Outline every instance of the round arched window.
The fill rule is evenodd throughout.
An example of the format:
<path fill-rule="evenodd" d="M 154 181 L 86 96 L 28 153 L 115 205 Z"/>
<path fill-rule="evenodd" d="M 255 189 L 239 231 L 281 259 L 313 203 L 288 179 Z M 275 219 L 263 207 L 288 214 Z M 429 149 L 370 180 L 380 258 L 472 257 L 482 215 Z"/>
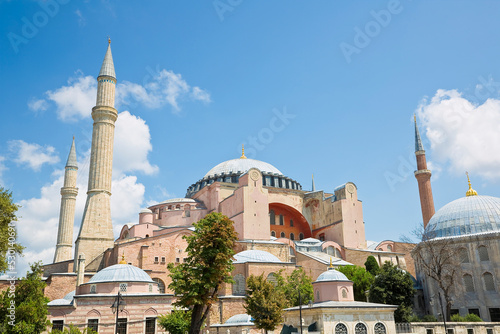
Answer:
<path fill-rule="evenodd" d="M 335 334 L 347 334 L 347 328 L 345 324 L 341 323 L 340 323 L 336 325 L 335 330 Z"/>

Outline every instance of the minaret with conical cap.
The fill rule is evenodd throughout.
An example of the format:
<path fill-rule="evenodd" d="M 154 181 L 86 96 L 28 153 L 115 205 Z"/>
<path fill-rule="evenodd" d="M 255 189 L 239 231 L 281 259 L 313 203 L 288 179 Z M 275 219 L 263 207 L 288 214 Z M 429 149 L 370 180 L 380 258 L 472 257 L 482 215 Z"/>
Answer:
<path fill-rule="evenodd" d="M 417 164 L 417 169 L 414 173 L 418 183 L 424 228 L 426 227 L 429 221 L 435 212 L 433 197 L 430 179 L 431 177 L 431 171 L 427 167 L 425 152 L 421 140 L 416 120 L 416 116 L 414 116 L 415 128 L 415 152 Z"/>
<path fill-rule="evenodd" d="M 69 260 L 73 258 L 72 250 L 73 236 L 73 229 L 75 214 L 76 197 L 78 193 L 78 189 L 76 186 L 78 165 L 77 164 L 75 145 L 74 137 L 65 168 L 64 184 L 60 191 L 61 195 L 61 201 L 58 232 L 56 248 L 54 259 L 54 263 Z"/>
<path fill-rule="evenodd" d="M 113 247 L 114 241 L 110 205 L 114 134 L 115 124 L 118 114 L 114 107 L 116 78 L 109 40 L 108 47 L 98 78 L 96 106 L 92 110 L 93 128 L 87 198 L 81 225 L 75 248 L 75 262 L 80 254 L 84 254 L 88 265 L 108 248 Z"/>

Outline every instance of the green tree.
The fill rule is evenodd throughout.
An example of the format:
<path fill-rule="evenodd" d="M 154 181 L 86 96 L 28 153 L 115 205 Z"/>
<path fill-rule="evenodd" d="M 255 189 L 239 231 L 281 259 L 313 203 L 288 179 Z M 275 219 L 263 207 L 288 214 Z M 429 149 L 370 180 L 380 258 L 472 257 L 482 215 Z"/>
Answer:
<path fill-rule="evenodd" d="M 47 319 L 48 310 L 47 305 L 49 299 L 45 297 L 43 291 L 45 284 L 41 279 L 42 273 L 41 261 L 31 265 L 31 272 L 27 273 L 26 277 L 19 281 L 14 290 L 9 289 L 3 292 L 1 297 L 0 312 L 0 333 L 13 334 L 22 334 L 29 333 L 36 334 L 45 331 L 50 323 Z"/>
<path fill-rule="evenodd" d="M 189 334 L 197 334 L 201 331 L 201 327 L 208 315 L 212 304 L 217 300 L 217 296 L 221 283 L 232 283 L 231 272 L 233 268 L 232 261 L 234 244 L 237 239 L 237 234 L 234 229 L 233 222 L 228 218 L 220 213 L 213 212 L 194 224 L 195 231 L 190 235 L 184 237 L 187 241 L 188 245 L 186 250 L 188 254 L 185 262 L 181 264 L 169 264 L 168 268 L 173 282 L 168 287 L 175 292 L 178 299 L 174 305 L 191 309 L 192 313 Z"/>
<path fill-rule="evenodd" d="M 380 269 L 380 268 L 377 261 L 374 256 L 370 255 L 367 259 L 365 263 L 364 263 L 366 271 L 368 271 L 371 275 L 375 276 L 379 273 Z"/>
<path fill-rule="evenodd" d="M 64 330 L 63 331 L 57 330 L 53 330 L 48 333 L 52 334 L 98 334 L 97 332 L 93 330 L 88 328 L 84 328 L 82 332 L 78 327 L 77 327 L 70 323 L 69 328 L 64 328 Z"/>
<path fill-rule="evenodd" d="M 413 299 L 414 293 L 413 282 L 409 273 L 401 269 L 389 262 L 385 262 L 382 267 L 379 274 L 376 276 L 372 286 L 370 289 L 369 298 L 371 302 L 381 303 L 385 304 L 398 305 L 398 307 L 394 314 L 396 322 L 408 322 L 412 314 Z"/>
<path fill-rule="evenodd" d="M 342 266 L 337 269 L 344 274 L 349 280 L 353 281 L 353 287 L 354 299 L 357 301 L 367 301 L 366 297 L 366 293 L 370 288 L 373 283 L 374 278 L 365 268 L 353 265 L 351 266 Z"/>
<path fill-rule="evenodd" d="M 276 276 L 277 280 L 277 288 L 282 292 L 285 297 L 285 307 L 299 306 L 299 289 L 300 291 L 302 305 L 307 304 L 310 300 L 313 301 L 314 299 L 314 294 L 312 284 L 312 278 L 306 274 L 302 267 L 294 270 L 291 274 L 287 276 L 283 276 L 283 269 L 279 271 Z"/>
<path fill-rule="evenodd" d="M 247 288 L 244 307 L 247 312 L 253 319 L 255 326 L 259 329 L 264 329 L 266 333 L 275 329 L 283 320 L 283 310 L 286 304 L 286 300 L 282 290 L 276 287 L 264 277 L 264 273 L 259 276 L 250 275 L 247 280 Z"/>
<path fill-rule="evenodd" d="M 6 272 L 7 270 L 14 271 L 15 267 L 15 255 L 21 255 L 24 248 L 16 242 L 17 236 L 16 226 L 15 226 L 17 219 L 16 213 L 19 207 L 19 206 L 12 202 L 12 193 L 0 186 L 0 274 Z"/>
<path fill-rule="evenodd" d="M 182 310 L 178 309 L 174 309 L 170 314 L 162 315 L 159 317 L 158 322 L 161 327 L 167 331 L 172 334 L 186 334 L 189 330 L 192 315 L 191 311 Z"/>

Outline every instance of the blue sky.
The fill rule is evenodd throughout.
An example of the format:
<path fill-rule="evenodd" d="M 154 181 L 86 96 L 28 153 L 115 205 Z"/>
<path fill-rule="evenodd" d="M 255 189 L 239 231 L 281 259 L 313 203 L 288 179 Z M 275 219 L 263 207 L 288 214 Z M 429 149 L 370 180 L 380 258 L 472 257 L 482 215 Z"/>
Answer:
<path fill-rule="evenodd" d="M 499 3 L 491 1 L 441 1 L 437 2 L 397 1 L 261 1 L 231 0 L 188 2 L 161 1 L 141 2 L 48 0 L 44 1 L 0 1 L 0 93 L 2 108 L 0 127 L 0 185 L 12 190 L 16 202 L 20 203 L 19 241 L 27 247 L 26 257 L 19 261 L 21 267 L 37 259 L 52 261 L 57 229 L 62 172 L 74 134 L 80 167 L 75 234 L 80 222 L 86 188 L 92 122 L 90 112 L 95 103 L 95 81 L 110 37 L 117 78 L 117 108 L 120 114 L 116 133 L 112 213 L 116 232 L 123 223 L 136 222 L 139 209 L 153 203 L 185 195 L 186 188 L 220 162 L 239 157 L 241 144 L 246 143 L 248 156 L 270 163 L 309 189 L 313 172 L 317 188 L 329 191 L 350 180 L 358 186 L 359 198 L 363 201 L 366 235 L 369 240 L 399 239 L 422 221 L 415 177 L 413 114 L 417 113 L 428 161 L 433 172 L 432 184 L 436 209 L 466 194 L 467 186 L 465 171 L 469 171 L 474 187 L 481 194 L 499 197 L 500 163 L 500 38 Z"/>

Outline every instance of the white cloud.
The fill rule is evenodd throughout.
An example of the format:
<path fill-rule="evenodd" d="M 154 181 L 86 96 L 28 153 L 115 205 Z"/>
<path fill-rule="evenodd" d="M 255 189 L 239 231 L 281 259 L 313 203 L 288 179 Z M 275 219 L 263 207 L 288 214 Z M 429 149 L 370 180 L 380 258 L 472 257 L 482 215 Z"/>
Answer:
<path fill-rule="evenodd" d="M 500 100 L 490 98 L 480 105 L 475 104 L 464 98 L 461 93 L 456 90 L 438 90 L 435 95 L 430 101 L 424 100 L 419 107 L 418 114 L 426 130 L 426 135 L 431 144 L 432 156 L 438 163 L 448 164 L 451 171 L 458 174 L 462 174 L 466 171 L 477 174 L 489 180 L 500 180 Z"/>
<path fill-rule="evenodd" d="M 199 100 L 206 103 L 210 103 L 211 102 L 211 98 L 209 93 L 203 90 L 196 86 L 192 88 L 192 94 L 195 100 Z"/>
<path fill-rule="evenodd" d="M 59 118 L 63 121 L 73 121 L 90 117 L 92 107 L 95 106 L 96 98 L 96 92 L 97 86 L 96 79 L 91 76 L 85 76 L 78 70 L 77 77 L 68 79 L 68 86 L 64 86 L 52 91 L 47 91 L 46 94 L 47 98 L 55 103 L 57 107 L 56 111 Z"/>
<path fill-rule="evenodd" d="M 114 152 L 113 167 L 115 172 L 125 172 L 140 171 L 146 174 L 150 175 L 158 172 L 158 167 L 149 163 L 147 156 L 152 149 L 151 138 L 148 125 L 139 117 L 132 115 L 127 111 L 120 113 L 116 122 L 114 145 Z"/>
<path fill-rule="evenodd" d="M 59 162 L 59 158 L 55 152 L 54 146 L 47 146 L 43 147 L 37 143 L 31 144 L 27 143 L 22 140 L 12 140 L 8 142 L 9 150 L 17 155 L 16 156 L 13 161 L 20 165 L 25 164 L 29 167 L 35 171 L 39 171 L 42 165 L 46 163 L 51 164 L 55 164 Z"/>
<path fill-rule="evenodd" d="M 4 163 L 6 157 L 0 156 L 0 186 L 2 186 L 4 184 L 3 179 L 3 172 L 8 169 L 7 168 Z"/>
<path fill-rule="evenodd" d="M 48 104 L 46 100 L 42 99 L 31 99 L 28 103 L 28 107 L 32 110 L 36 112 L 40 111 L 44 111 L 47 110 L 48 106 Z"/>
<path fill-rule="evenodd" d="M 79 9 L 78 9 L 74 12 L 78 18 L 78 23 L 80 27 L 82 27 L 86 25 L 86 18 L 84 17 Z"/>

